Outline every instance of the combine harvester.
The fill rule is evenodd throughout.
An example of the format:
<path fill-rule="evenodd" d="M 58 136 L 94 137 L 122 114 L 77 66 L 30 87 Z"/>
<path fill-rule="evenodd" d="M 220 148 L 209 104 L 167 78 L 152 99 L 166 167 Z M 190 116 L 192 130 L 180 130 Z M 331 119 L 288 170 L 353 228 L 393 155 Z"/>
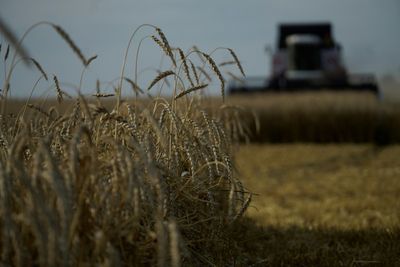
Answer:
<path fill-rule="evenodd" d="M 371 92 L 377 96 L 380 94 L 376 80 L 373 74 L 349 74 L 344 65 L 342 59 L 342 50 L 340 45 L 335 40 L 332 34 L 332 27 L 330 23 L 323 23 L 293 24 L 279 24 L 279 35 L 275 52 L 271 52 L 272 65 L 270 78 L 265 78 L 257 77 L 244 79 L 240 81 L 231 81 L 228 87 L 228 94 L 246 94 L 256 92 L 282 92 L 327 90 L 334 91 L 354 91 Z"/>

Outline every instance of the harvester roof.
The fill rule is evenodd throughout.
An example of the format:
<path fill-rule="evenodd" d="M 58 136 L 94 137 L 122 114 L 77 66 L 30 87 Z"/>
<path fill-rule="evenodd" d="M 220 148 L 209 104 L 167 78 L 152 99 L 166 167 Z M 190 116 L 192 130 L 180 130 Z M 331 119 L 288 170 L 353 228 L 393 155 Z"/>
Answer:
<path fill-rule="evenodd" d="M 319 37 L 322 41 L 325 47 L 332 47 L 334 44 L 332 34 L 332 27 L 330 23 L 323 22 L 325 23 L 284 23 L 279 25 L 279 30 L 278 45 L 277 43 L 279 49 L 285 49 L 287 44 L 286 42 L 286 38 L 292 35 L 298 35 L 302 34 L 307 35 L 313 35 Z"/>

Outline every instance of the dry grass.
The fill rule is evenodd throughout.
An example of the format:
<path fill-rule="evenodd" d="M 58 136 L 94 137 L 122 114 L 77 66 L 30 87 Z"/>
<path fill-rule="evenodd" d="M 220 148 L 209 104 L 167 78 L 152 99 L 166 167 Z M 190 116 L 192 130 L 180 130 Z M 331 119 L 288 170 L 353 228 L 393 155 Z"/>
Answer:
<path fill-rule="evenodd" d="M 136 94 L 142 93 L 135 80 L 124 76 L 125 58 L 119 84 L 115 86 L 116 95 L 102 93 L 98 83 L 94 98 L 88 99 L 78 90 L 76 97 L 71 101 L 65 101 L 57 76 L 53 79 L 59 102 L 28 98 L 20 103 L 8 98 L 7 92 L 3 92 L 1 103 L 2 113 L 0 120 L 0 265 L 11 266 L 195 266 L 216 266 L 229 265 L 247 260 L 239 256 L 240 248 L 231 245 L 237 236 L 234 230 L 250 203 L 251 196 L 239 180 L 231 159 L 236 136 L 232 132 L 233 121 L 224 121 L 230 110 L 223 110 L 221 118 L 208 114 L 201 105 L 202 100 L 178 97 L 200 89 L 185 88 L 185 80 L 179 77 L 174 55 L 162 30 L 151 25 L 142 25 L 156 31 L 161 39 L 160 43 L 174 64 L 173 68 L 165 70 L 150 84 L 149 89 L 168 74 L 175 74 L 175 92 L 182 90 L 182 94 L 170 99 L 150 98 L 144 102 L 122 100 L 122 80 L 129 82 Z M 60 27 L 46 22 L 41 24 L 51 25 L 67 43 L 83 63 L 82 80 L 89 62 L 68 34 Z M 5 80 L 6 85 L 12 74 L 14 60 Z M 45 72 L 39 68 L 41 75 L 46 76 Z M 100 98 L 109 97 L 107 102 Z"/>
<path fill-rule="evenodd" d="M 250 227 L 241 230 L 247 233 L 242 238 L 247 239 L 248 251 L 252 252 L 253 257 L 266 260 L 259 266 L 398 266 L 400 262 L 399 252 L 400 248 L 400 201 L 399 164 L 400 146 L 392 146 L 385 148 L 377 148 L 371 145 L 252 145 L 242 146 L 236 157 L 239 171 L 244 182 L 255 194 L 252 204 L 247 214 L 258 222 L 261 227 L 257 230 Z"/>

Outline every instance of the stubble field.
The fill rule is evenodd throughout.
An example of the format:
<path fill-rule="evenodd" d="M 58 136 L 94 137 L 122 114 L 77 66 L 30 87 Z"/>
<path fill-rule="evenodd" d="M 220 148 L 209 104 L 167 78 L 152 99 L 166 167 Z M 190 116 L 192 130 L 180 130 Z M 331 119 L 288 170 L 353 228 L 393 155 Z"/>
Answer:
<path fill-rule="evenodd" d="M 378 147 L 373 145 L 333 144 L 329 145 L 285 144 L 254 144 L 241 146 L 236 156 L 239 171 L 244 183 L 256 194 L 247 215 L 256 221 L 260 229 L 248 232 L 248 245 L 253 253 L 265 260 L 258 266 L 399 266 L 400 236 L 400 205 L 399 160 L 400 146 Z"/>

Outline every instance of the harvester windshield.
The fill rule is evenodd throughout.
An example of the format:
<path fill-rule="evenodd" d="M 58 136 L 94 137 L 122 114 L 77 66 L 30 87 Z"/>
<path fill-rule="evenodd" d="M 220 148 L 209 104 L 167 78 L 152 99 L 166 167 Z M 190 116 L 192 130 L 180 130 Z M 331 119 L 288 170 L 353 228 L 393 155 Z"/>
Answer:
<path fill-rule="evenodd" d="M 321 70 L 321 44 L 320 40 L 317 36 L 309 35 L 292 35 L 287 38 L 288 57 L 289 59 L 288 70 L 301 70 L 305 71 L 310 70 Z"/>

